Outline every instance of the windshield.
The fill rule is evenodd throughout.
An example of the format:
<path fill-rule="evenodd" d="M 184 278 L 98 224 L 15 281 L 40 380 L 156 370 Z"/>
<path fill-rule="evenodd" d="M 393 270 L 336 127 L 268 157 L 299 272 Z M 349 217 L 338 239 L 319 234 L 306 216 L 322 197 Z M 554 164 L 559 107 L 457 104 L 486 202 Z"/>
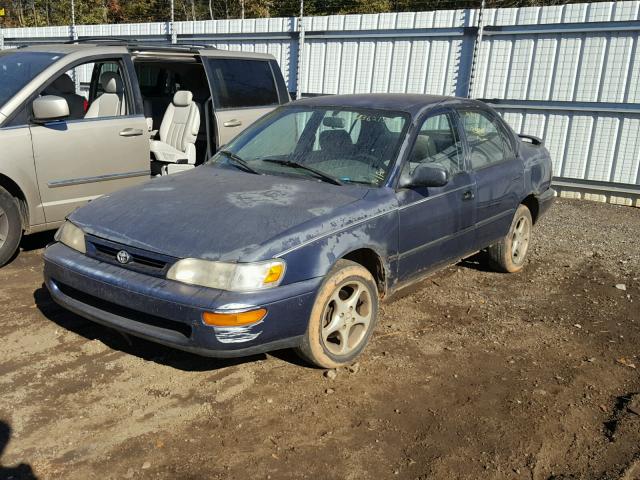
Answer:
<path fill-rule="evenodd" d="M 376 110 L 296 107 L 286 107 L 277 110 L 250 127 L 213 157 L 211 161 L 218 164 L 231 165 L 252 173 L 305 177 L 336 184 L 355 183 L 378 187 L 383 184 L 392 166 L 408 125 L 408 114 Z"/>
<path fill-rule="evenodd" d="M 0 54 L 0 107 L 2 106 L 16 94 L 30 81 L 47 67 L 52 64 L 61 57 L 61 54 L 57 54 L 37 52 L 12 51 Z"/>

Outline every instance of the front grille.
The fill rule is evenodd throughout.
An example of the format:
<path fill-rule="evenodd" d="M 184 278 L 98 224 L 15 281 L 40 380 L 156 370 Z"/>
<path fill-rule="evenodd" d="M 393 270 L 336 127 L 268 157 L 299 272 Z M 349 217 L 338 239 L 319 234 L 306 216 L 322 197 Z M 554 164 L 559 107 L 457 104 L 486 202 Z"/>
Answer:
<path fill-rule="evenodd" d="M 107 263 L 142 273 L 158 277 L 165 277 L 168 270 L 177 259 L 172 257 L 131 247 L 107 240 L 89 235 L 86 236 L 87 248 L 87 255 Z M 117 261 L 117 253 L 123 250 L 127 252 L 131 259 L 128 263 L 124 264 Z"/>
<path fill-rule="evenodd" d="M 183 323 L 170 320 L 116 304 L 80 291 L 68 285 L 56 281 L 57 288 L 65 295 L 84 304 L 108 313 L 139 323 L 171 331 L 178 333 L 187 338 L 191 337 L 192 330 L 191 326 Z"/>

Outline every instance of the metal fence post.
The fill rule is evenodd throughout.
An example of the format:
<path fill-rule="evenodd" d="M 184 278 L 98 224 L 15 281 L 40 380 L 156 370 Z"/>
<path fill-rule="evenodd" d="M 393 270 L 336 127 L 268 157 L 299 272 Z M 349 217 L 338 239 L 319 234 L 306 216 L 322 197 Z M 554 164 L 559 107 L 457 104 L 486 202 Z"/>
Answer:
<path fill-rule="evenodd" d="M 75 6 L 75 1 L 71 0 L 71 21 L 70 32 L 71 40 L 76 41 L 78 40 L 77 27 L 76 29 Z M 72 79 L 74 83 L 76 93 L 80 92 L 80 84 L 77 73 L 76 68 L 73 68 L 72 73 Z"/>
<path fill-rule="evenodd" d="M 482 43 L 484 27 L 483 21 L 483 17 L 485 6 L 485 0 L 482 0 L 479 12 L 478 13 L 478 18 L 477 35 L 475 43 L 473 50 L 472 59 L 467 92 L 467 97 L 473 98 L 473 91 L 474 83 L 479 55 L 479 51 Z"/>
<path fill-rule="evenodd" d="M 304 0 L 300 0 L 300 15 L 297 21 L 297 29 L 299 34 L 298 39 L 297 71 L 296 72 L 296 98 L 302 98 L 302 77 L 304 73 L 304 43 L 305 39 L 304 20 Z"/>
<path fill-rule="evenodd" d="M 170 4 L 171 10 L 171 17 L 169 25 L 169 31 L 171 39 L 171 43 L 173 44 L 177 44 L 177 34 L 175 26 L 175 4 L 174 0 L 171 0 Z"/>

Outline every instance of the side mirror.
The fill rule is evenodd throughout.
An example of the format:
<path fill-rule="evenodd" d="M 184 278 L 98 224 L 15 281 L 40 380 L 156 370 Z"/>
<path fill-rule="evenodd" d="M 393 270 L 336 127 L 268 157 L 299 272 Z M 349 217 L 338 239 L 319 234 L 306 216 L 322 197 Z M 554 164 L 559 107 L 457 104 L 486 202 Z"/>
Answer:
<path fill-rule="evenodd" d="M 401 181 L 400 188 L 416 187 L 441 187 L 446 185 L 449 181 L 449 175 L 448 171 L 441 167 L 427 164 L 422 164 L 417 166 L 413 173 Z"/>
<path fill-rule="evenodd" d="M 69 116 L 69 107 L 65 98 L 53 95 L 48 95 L 37 98 L 33 103 L 33 108 L 34 120 L 38 122 L 43 122 L 57 120 L 65 118 Z"/>

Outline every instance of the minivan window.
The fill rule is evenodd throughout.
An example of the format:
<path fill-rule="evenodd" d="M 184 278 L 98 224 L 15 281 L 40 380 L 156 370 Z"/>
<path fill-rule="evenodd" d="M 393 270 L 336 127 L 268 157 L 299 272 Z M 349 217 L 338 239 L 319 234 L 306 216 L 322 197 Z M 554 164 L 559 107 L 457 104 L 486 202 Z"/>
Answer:
<path fill-rule="evenodd" d="M 214 89 L 214 100 L 217 108 L 234 108 L 268 106 L 278 104 L 278 95 L 271 68 L 268 61 L 231 59 L 210 59 L 209 63 L 210 71 L 213 76 Z"/>
<path fill-rule="evenodd" d="M 0 107 L 2 106 L 21 90 L 26 84 L 52 64 L 61 58 L 64 55 L 51 53 L 18 51 L 14 52 L 0 53 Z"/>

